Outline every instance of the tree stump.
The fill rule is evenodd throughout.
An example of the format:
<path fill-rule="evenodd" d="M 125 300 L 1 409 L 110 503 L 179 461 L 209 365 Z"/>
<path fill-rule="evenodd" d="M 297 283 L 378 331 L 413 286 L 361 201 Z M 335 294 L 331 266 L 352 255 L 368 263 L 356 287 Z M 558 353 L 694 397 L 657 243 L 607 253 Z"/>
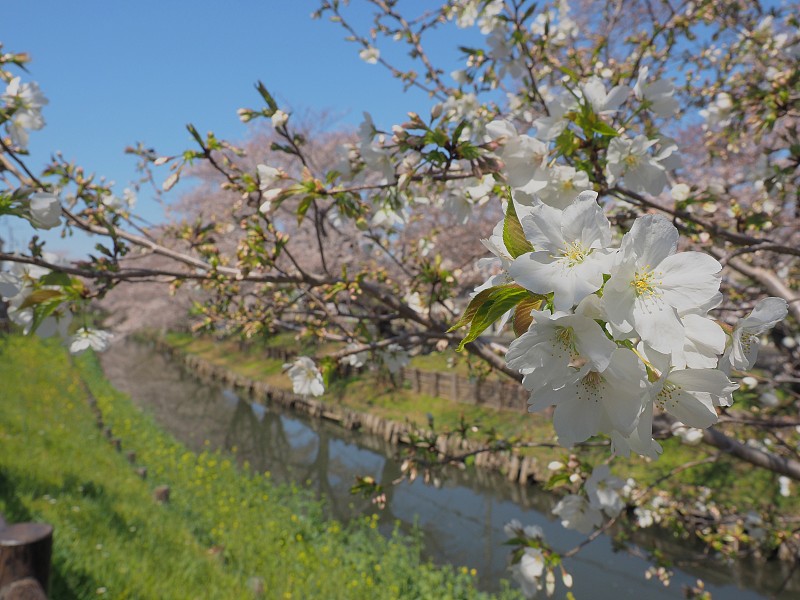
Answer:
<path fill-rule="evenodd" d="M 47 597 L 40 583 L 34 578 L 28 577 L 14 582 L 0 589 L 0 600 L 47 600 Z"/>
<path fill-rule="evenodd" d="M 52 549 L 52 539 L 53 529 L 51 525 L 40 523 L 21 523 L 7 526 L 0 530 L 0 589 L 4 588 L 10 584 L 27 577 L 32 577 L 38 581 L 44 591 L 48 590 Z"/>
<path fill-rule="evenodd" d="M 168 503 L 170 496 L 170 490 L 169 486 L 165 485 L 157 486 L 153 491 L 153 497 L 156 502 L 161 503 Z"/>

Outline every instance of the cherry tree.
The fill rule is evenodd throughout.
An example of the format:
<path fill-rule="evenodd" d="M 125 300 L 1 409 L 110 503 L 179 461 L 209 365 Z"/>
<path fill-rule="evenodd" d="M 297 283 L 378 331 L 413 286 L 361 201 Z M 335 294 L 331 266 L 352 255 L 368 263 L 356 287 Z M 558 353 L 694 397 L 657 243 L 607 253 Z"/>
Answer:
<path fill-rule="evenodd" d="M 800 480 L 795 417 L 800 377 L 797 325 L 800 320 L 798 178 L 800 174 L 797 16 L 787 7 L 762 2 L 691 0 L 603 1 L 453 0 L 419 15 L 405 14 L 396 0 L 364 0 L 358 8 L 337 0 L 323 0 L 315 14 L 341 26 L 361 59 L 429 95 L 434 105 L 383 131 L 367 113 L 357 133 L 319 133 L 276 101 L 263 83 L 256 85 L 261 107 L 238 109 L 240 118 L 269 128 L 241 147 L 188 127 L 196 145 L 177 156 L 164 156 L 142 146 L 129 150 L 140 158 L 143 175 L 167 193 L 181 178 L 200 175 L 204 183 L 185 200 L 180 222 L 149 229 L 137 227 L 130 195 L 118 199 L 104 183 L 58 156 L 39 174 L 25 160 L 29 132 L 43 127 L 44 94 L 24 73 L 25 54 L 0 55 L 3 78 L 0 213 L 26 220 L 37 229 L 81 230 L 103 237 L 96 254 L 68 264 L 54 259 L 36 238 L 24 254 L 1 253 L 0 294 L 9 304 L 9 317 L 27 332 L 64 335 L 88 302 L 103 297 L 120 284 L 156 282 L 192 290 L 198 329 L 252 336 L 284 329 L 343 344 L 332 356 L 299 357 L 287 371 L 298 393 L 323 395 L 323 373 L 339 361 L 356 366 L 372 360 L 396 371 L 412 352 L 455 346 L 521 383 L 530 393 L 529 410 L 552 410 L 557 442 L 571 448 L 597 436 L 608 442 L 608 457 L 638 454 L 655 460 L 663 450 L 659 440 L 673 435 L 688 443 L 703 443 L 789 479 Z M 654 518 L 643 499 L 653 494 L 614 477 L 605 464 L 587 465 L 573 459 L 552 465 L 553 476 L 571 490 L 554 509 L 562 523 L 594 538 L 618 519 L 626 503 L 635 507 L 639 526 Z M 514 522 L 507 529 L 515 550 L 514 574 L 527 594 L 572 581 L 561 559 L 537 529 Z M 754 366 L 760 346 L 769 341 L 779 358 L 763 378 L 773 399 L 757 413 L 735 406 L 733 394 Z M 477 27 L 483 43 L 462 48 L 463 68 L 449 74 L 437 67 L 425 48 L 430 38 Z M 106 347 L 109 335 L 83 327 L 69 338 L 71 351 Z M 745 423 L 778 444 L 751 444 L 721 423 Z M 374 16 L 369 30 L 359 31 L 349 17 L 368 6 Z M 507 348 L 485 339 L 490 328 L 509 335 Z M 758 514 L 750 529 L 764 525 Z"/>

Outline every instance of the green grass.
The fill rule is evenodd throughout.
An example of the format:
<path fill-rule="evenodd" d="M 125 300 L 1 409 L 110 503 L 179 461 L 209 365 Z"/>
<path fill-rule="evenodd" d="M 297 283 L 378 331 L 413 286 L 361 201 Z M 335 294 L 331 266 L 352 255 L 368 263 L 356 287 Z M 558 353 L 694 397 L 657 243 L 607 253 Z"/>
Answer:
<path fill-rule="evenodd" d="M 421 560 L 417 542 L 401 536 L 386 541 L 376 529 L 376 520 L 369 516 L 345 525 L 325 519 L 322 506 L 300 490 L 273 484 L 267 476 L 242 472 L 227 456 L 214 452 L 192 453 L 168 436 L 105 380 L 94 355 L 87 354 L 71 362 L 62 347 L 32 338 L 0 338 L 0 511 L 11 522 L 38 520 L 55 525 L 51 597 L 62 599 L 95 597 L 128 598 L 253 598 L 252 579 L 261 578 L 268 598 L 478 598 L 471 575 L 461 570 L 434 567 Z M 137 463 L 148 466 L 148 479 L 140 479 L 122 454 L 114 451 L 95 424 L 81 377 L 87 384 L 115 435 L 122 439 L 123 449 L 136 451 Z M 171 502 L 158 505 L 152 498 L 153 487 L 163 484 L 171 486 Z"/>

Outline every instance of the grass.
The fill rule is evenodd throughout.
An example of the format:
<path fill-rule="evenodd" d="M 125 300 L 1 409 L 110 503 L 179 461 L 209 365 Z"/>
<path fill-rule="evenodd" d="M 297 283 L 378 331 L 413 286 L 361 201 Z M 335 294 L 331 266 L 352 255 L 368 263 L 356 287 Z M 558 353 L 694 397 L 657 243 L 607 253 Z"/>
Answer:
<path fill-rule="evenodd" d="M 456 430 L 462 418 L 467 422 L 480 424 L 480 432 L 470 434 L 480 439 L 496 436 L 527 442 L 548 442 L 556 439 L 549 417 L 540 414 L 522 415 L 517 412 L 455 403 L 448 400 L 414 393 L 409 389 L 396 387 L 376 373 L 368 371 L 344 380 L 334 381 L 321 399 L 327 403 L 338 404 L 401 422 L 408 421 L 419 426 L 427 427 L 427 415 L 432 415 L 438 430 Z M 723 454 L 714 462 L 680 472 L 659 483 L 656 490 L 663 490 L 689 507 L 703 492 L 703 487 L 713 490 L 713 503 L 723 513 L 744 513 L 752 509 L 768 516 L 776 513 L 788 516 L 800 515 L 800 493 L 787 498 L 780 495 L 776 473 L 757 468 Z M 187 334 L 170 333 L 166 338 L 168 343 L 242 375 L 263 380 L 276 387 L 290 390 L 291 382 L 281 371 L 281 364 L 260 354 L 257 348 L 241 351 L 235 341 L 216 341 L 206 338 L 194 338 Z M 695 447 L 683 445 L 676 437 L 662 441 L 664 452 L 657 462 L 638 457 L 613 460 L 612 469 L 622 478 L 633 478 L 642 489 L 661 480 L 687 463 L 700 460 L 715 453 L 715 449 L 703 446 Z M 468 373 L 470 368 L 462 354 L 433 353 L 426 357 L 415 357 L 416 367 L 451 372 Z M 535 448 L 521 451 L 535 456 L 542 464 L 566 458 L 568 450 Z M 592 464 L 607 456 L 607 448 L 580 450 L 579 455 Z M 276 346 L 298 347 L 291 334 L 283 334 Z M 736 406 L 746 406 L 753 400 L 745 393 L 736 396 Z M 736 436 L 758 435 L 739 426 Z"/>
<path fill-rule="evenodd" d="M 275 485 L 267 476 L 242 472 L 227 456 L 212 451 L 194 454 L 168 436 L 105 380 L 94 355 L 86 354 L 72 362 L 60 346 L 32 338 L 0 337 L 0 510 L 9 522 L 40 520 L 55 525 L 51 597 L 63 599 L 97 597 L 130 598 L 254 598 L 253 586 L 260 585 L 270 598 L 482 598 L 474 588 L 472 575 L 464 570 L 437 568 L 421 560 L 417 541 L 397 535 L 388 541 L 379 534 L 374 517 L 359 518 L 347 525 L 325 519 L 321 504 L 296 488 Z M 122 453 L 115 452 L 97 427 L 88 403 L 84 380 L 124 449 L 136 451 L 137 463 L 148 466 L 147 480 L 139 479 Z M 157 504 L 152 497 L 153 487 L 169 484 L 172 494 L 167 504 Z M 269 376 L 275 369 L 252 362 L 240 368 Z"/>

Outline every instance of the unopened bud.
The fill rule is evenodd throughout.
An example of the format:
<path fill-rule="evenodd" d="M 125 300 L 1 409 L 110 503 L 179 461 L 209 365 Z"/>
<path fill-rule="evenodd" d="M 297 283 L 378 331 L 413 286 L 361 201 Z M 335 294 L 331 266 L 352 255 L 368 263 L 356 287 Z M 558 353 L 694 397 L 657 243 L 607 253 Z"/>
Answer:
<path fill-rule="evenodd" d="M 176 184 L 179 178 L 179 173 L 176 172 L 170 175 L 164 182 L 162 186 L 163 190 L 168 191 Z"/>

